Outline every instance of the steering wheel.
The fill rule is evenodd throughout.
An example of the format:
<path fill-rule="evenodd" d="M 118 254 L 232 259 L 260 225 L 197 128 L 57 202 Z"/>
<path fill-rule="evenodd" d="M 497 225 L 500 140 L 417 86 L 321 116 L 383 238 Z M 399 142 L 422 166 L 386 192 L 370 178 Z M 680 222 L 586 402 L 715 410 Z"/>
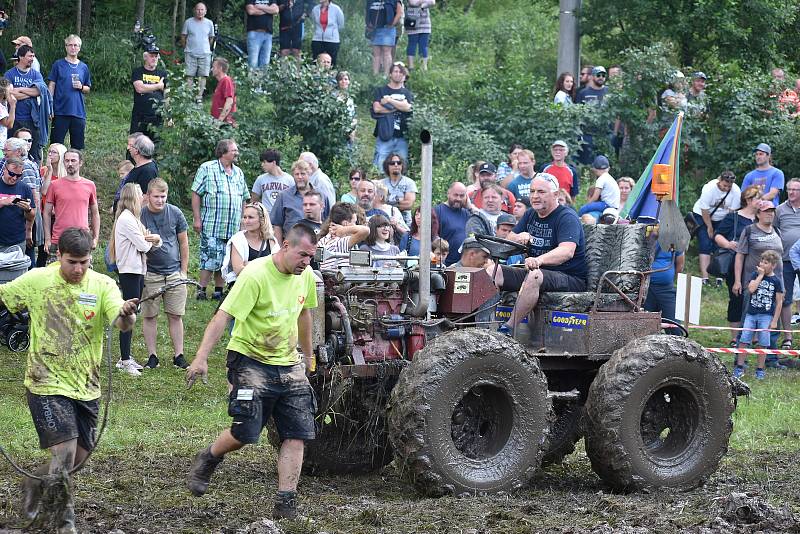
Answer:
<path fill-rule="evenodd" d="M 492 252 L 491 256 L 511 256 L 526 253 L 528 249 L 527 245 L 518 243 L 513 241 L 493 236 L 481 234 L 475 234 L 474 237 L 479 243 L 487 248 Z"/>

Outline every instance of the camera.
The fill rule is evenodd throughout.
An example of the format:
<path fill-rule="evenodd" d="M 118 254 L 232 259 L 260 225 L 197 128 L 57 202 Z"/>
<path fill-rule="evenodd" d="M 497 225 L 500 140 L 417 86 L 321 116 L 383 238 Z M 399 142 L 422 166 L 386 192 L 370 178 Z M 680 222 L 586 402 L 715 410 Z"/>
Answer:
<path fill-rule="evenodd" d="M 133 29 L 134 45 L 135 49 L 140 49 L 144 51 L 158 51 L 158 47 L 156 43 L 156 38 L 149 27 L 142 25 L 140 21 L 137 20 Z"/>

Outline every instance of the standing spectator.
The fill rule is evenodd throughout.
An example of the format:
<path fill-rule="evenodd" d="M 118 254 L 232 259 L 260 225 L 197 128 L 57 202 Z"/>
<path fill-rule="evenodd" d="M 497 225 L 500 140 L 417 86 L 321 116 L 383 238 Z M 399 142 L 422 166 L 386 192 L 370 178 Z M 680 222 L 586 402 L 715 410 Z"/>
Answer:
<path fill-rule="evenodd" d="M 203 495 L 207 490 L 213 472 L 228 453 L 256 442 L 270 418 L 274 420 L 281 446 L 277 461 L 278 485 L 272 517 L 294 519 L 297 515 L 297 484 L 300 479 L 305 440 L 314 439 L 316 405 L 313 391 L 306 376 L 306 369 L 313 371 L 315 363 L 312 342 L 312 320 L 311 309 L 317 306 L 315 277 L 308 265 L 316 251 L 316 235 L 302 224 L 287 234 L 286 243 L 276 254 L 253 261 L 258 268 L 245 269 L 207 327 L 196 356 L 186 373 L 187 383 L 190 387 L 197 378 L 207 379 L 209 354 L 231 320 L 236 319 L 227 350 L 227 364 L 231 385 L 230 401 L 232 422 L 231 428 L 222 432 L 212 444 L 196 455 L 188 475 L 188 487 L 195 496 Z M 243 403 L 242 398 L 252 393 L 251 404 Z M 296 350 L 299 344 L 302 355 Z"/>
<path fill-rule="evenodd" d="M 530 200 L 526 198 L 516 200 L 513 211 L 513 215 L 518 222 L 523 218 L 527 210 L 530 209 Z"/>
<path fill-rule="evenodd" d="M 462 182 L 454 182 L 449 188 L 447 194 L 447 201 L 436 206 L 434 210 L 439 222 L 439 235 L 449 243 L 449 251 L 447 256 L 444 260 L 444 265 L 450 265 L 459 261 L 459 254 L 458 250 L 466 237 L 466 224 L 471 212 L 467 209 L 467 199 L 466 188 Z"/>
<path fill-rule="evenodd" d="M 44 242 L 54 256 L 61 234 L 68 228 L 79 228 L 91 230 L 93 248 L 97 248 L 100 228 L 100 216 L 95 183 L 81 176 L 82 154 L 76 150 L 70 149 L 64 152 L 64 165 L 66 174 L 57 180 L 51 182 L 47 191 L 47 202 L 44 206 L 43 219 Z M 51 222 L 55 216 L 55 221 L 51 229 Z"/>
<path fill-rule="evenodd" d="M 496 185 L 496 181 L 495 166 L 489 162 L 484 162 L 478 168 L 479 187 L 472 193 L 468 193 L 468 197 L 471 203 L 477 208 L 483 208 L 483 190 L 490 185 Z M 511 214 L 516 200 L 514 196 L 510 191 L 500 188 L 501 194 L 501 210 Z"/>
<path fill-rule="evenodd" d="M 248 63 L 249 67 L 253 69 L 266 67 L 270 63 L 273 40 L 273 16 L 279 12 L 279 5 L 277 0 L 247 0 L 245 5 L 246 19 L 246 28 Z"/>
<path fill-rule="evenodd" d="M 152 140 L 144 134 L 135 136 L 129 136 L 127 150 L 134 162 L 134 168 L 129 171 L 122 185 L 129 183 L 135 183 L 139 185 L 141 190 L 145 192 L 149 191 L 149 182 L 157 177 L 159 173 L 158 167 L 153 158 L 155 150 L 155 146 Z"/>
<path fill-rule="evenodd" d="M 687 107 L 687 97 L 685 92 L 686 88 L 685 77 L 683 73 L 678 70 L 674 74 L 667 89 L 662 92 L 661 97 L 661 102 L 663 107 L 670 111 L 685 111 Z M 668 118 L 669 122 L 673 121 L 671 113 Z"/>
<path fill-rule="evenodd" d="M 509 148 L 508 153 L 508 160 L 500 163 L 497 168 L 497 177 L 501 186 L 502 187 L 507 188 L 508 184 L 514 178 L 518 171 L 518 164 L 517 159 L 518 155 L 524 148 L 520 143 L 512 143 Z"/>
<path fill-rule="evenodd" d="M 217 81 L 217 85 L 212 98 L 210 110 L 212 117 L 226 123 L 237 126 L 233 115 L 237 111 L 236 101 L 235 84 L 230 76 L 228 76 L 229 64 L 225 58 L 218 57 L 214 59 L 212 66 L 212 74 Z"/>
<path fill-rule="evenodd" d="M 479 193 L 481 189 L 480 172 L 479 172 L 485 161 L 479 159 L 467 167 L 465 175 L 466 182 L 470 184 L 467 187 L 467 195 L 471 198 Z"/>
<path fill-rule="evenodd" d="M 193 180 L 191 201 L 193 216 L 193 229 L 200 234 L 200 286 L 197 291 L 197 300 L 207 299 L 206 287 L 214 274 L 215 286 L 212 298 L 222 300 L 223 282 L 220 272 L 227 242 L 239 229 L 243 207 L 249 198 L 249 192 L 242 170 L 235 165 L 239 152 L 238 147 L 233 139 L 222 139 L 216 144 L 215 155 L 217 159 L 203 163 L 198 169 Z"/>
<path fill-rule="evenodd" d="M 728 214 L 739 208 L 741 192 L 739 186 L 734 183 L 735 175 L 729 171 L 725 171 L 716 179 L 712 180 L 705 184 L 700 195 L 693 208 L 693 216 L 698 225 L 697 234 L 698 242 L 699 266 L 704 284 L 708 283 L 708 268 L 710 261 L 710 256 L 714 248 L 714 238 L 716 227 Z"/>
<path fill-rule="evenodd" d="M 279 35 L 280 53 L 283 57 L 291 55 L 299 59 L 301 52 L 304 29 L 304 23 L 306 16 L 306 2 L 303 0 L 278 0 L 280 14 L 279 21 L 280 32 Z"/>
<path fill-rule="evenodd" d="M 399 153 L 390 153 L 383 162 L 383 169 L 385 177 L 381 181 L 388 191 L 387 203 L 401 210 L 406 226 L 411 224 L 411 210 L 416 199 L 417 188 L 416 183 L 405 175 L 407 169 L 405 160 Z"/>
<path fill-rule="evenodd" d="M 535 175 L 535 164 L 536 162 L 534 153 L 530 150 L 524 149 L 517 156 L 517 162 L 518 172 L 514 178 L 510 181 L 506 187 L 514 196 L 517 199 L 530 197 L 530 188 Z"/>
<path fill-rule="evenodd" d="M 555 176 L 559 183 L 559 188 L 567 191 L 573 199 L 578 196 L 580 183 L 580 175 L 575 167 L 567 163 L 566 159 L 569 153 L 569 148 L 566 142 L 562 140 L 555 140 L 551 146 L 551 155 L 553 159 L 551 163 L 547 164 L 543 167 L 541 172 L 547 173 Z"/>
<path fill-rule="evenodd" d="M 42 180 L 41 194 L 42 198 L 42 207 L 46 202 L 46 196 L 52 183 L 66 176 L 66 168 L 64 162 L 64 155 L 68 149 L 62 144 L 52 143 L 48 149 L 46 160 L 41 170 Z"/>
<path fill-rule="evenodd" d="M 750 186 L 741 192 L 741 208 L 737 211 L 731 211 L 717 226 L 716 233 L 714 239 L 716 245 L 723 249 L 726 249 L 737 252 L 737 242 L 743 230 L 754 223 L 760 199 L 760 190 L 755 186 Z M 732 329 L 741 327 L 741 320 L 743 313 L 742 295 L 734 293 L 732 289 L 735 282 L 734 270 L 735 264 L 731 262 L 730 268 L 725 278 L 729 299 L 727 307 L 727 321 Z M 731 330 L 731 347 L 735 347 L 737 342 L 737 330 Z"/>
<path fill-rule="evenodd" d="M 610 175 L 609 171 L 610 165 L 608 159 L 602 155 L 598 155 L 592 164 L 591 171 L 595 175 L 596 179 L 594 190 L 587 199 L 587 203 L 581 207 L 578 212 L 579 216 L 591 215 L 594 220 L 599 220 L 601 215 L 606 209 L 611 208 L 617 210 L 617 215 L 620 208 L 620 192 L 619 187 L 615 179 Z M 713 239 L 713 232 L 709 237 Z"/>
<path fill-rule="evenodd" d="M 399 250 L 411 256 L 417 256 L 420 254 L 421 234 L 421 227 L 422 215 L 419 207 L 415 209 L 413 221 L 409 231 L 402 236 L 399 245 Z M 439 236 L 439 222 L 435 210 L 431 214 L 431 240 Z"/>
<path fill-rule="evenodd" d="M 707 80 L 706 74 L 701 71 L 697 71 L 692 74 L 692 81 L 686 96 L 690 106 L 697 108 L 701 112 L 705 111 L 706 103 L 705 104 L 706 95 L 705 91 Z"/>
<path fill-rule="evenodd" d="M 574 77 L 572 73 L 568 72 L 562 72 L 557 79 L 554 90 L 554 103 L 566 107 L 568 107 L 575 103 L 576 95 L 576 90 Z"/>
<path fill-rule="evenodd" d="M 594 67 L 593 65 L 585 65 L 581 68 L 580 75 L 579 86 L 579 90 L 587 86 L 591 78 Z"/>
<path fill-rule="evenodd" d="M 193 79 L 197 76 L 198 82 L 197 103 L 201 103 L 206 84 L 206 79 L 209 74 L 211 66 L 211 46 L 215 35 L 213 22 L 205 17 L 207 9 L 204 3 L 198 2 L 194 7 L 194 17 L 187 19 L 184 23 L 179 44 L 184 47 L 187 83 L 191 91 L 193 84 Z"/>
<path fill-rule="evenodd" d="M 48 76 L 48 88 L 53 98 L 53 125 L 51 137 L 53 142 L 64 143 L 68 131 L 70 136 L 70 147 L 83 150 L 85 143 L 86 112 L 84 99 L 85 95 L 89 94 L 92 83 L 88 66 L 78 58 L 82 43 L 81 38 L 74 34 L 68 36 L 65 40 L 66 57 L 54 62 Z"/>
<path fill-rule="evenodd" d="M 311 152 L 301 152 L 300 158 L 308 163 L 311 170 L 309 181 L 313 188 L 321 192 L 324 195 L 329 207 L 336 203 L 336 192 L 333 183 L 327 174 L 320 169 L 318 158 Z"/>
<path fill-rule="evenodd" d="M 636 184 L 632 177 L 622 177 L 617 180 L 617 182 L 620 192 L 620 203 L 621 207 L 624 207 L 627 201 L 629 196 Z"/>
<path fill-rule="evenodd" d="M 4 228 L 0 235 L 0 252 L 4 252 L 12 247 L 19 247 L 20 251 L 24 252 L 28 241 L 32 240 L 32 227 L 35 216 L 35 205 L 33 193 L 28 185 L 19 180 L 22 176 L 23 162 L 17 158 L 10 158 L 5 161 L 0 188 L 0 227 Z"/>
<path fill-rule="evenodd" d="M 482 199 L 482 208 L 475 207 L 472 214 L 467 222 L 465 230 L 466 235 L 475 235 L 479 234 L 493 236 L 496 234 L 497 221 L 502 212 L 502 189 L 495 184 L 489 184 L 482 189 L 480 195 Z"/>
<path fill-rule="evenodd" d="M 280 168 L 281 154 L 276 148 L 267 148 L 260 154 L 261 167 L 264 172 L 255 181 L 252 188 L 250 202 L 260 202 L 265 207 L 267 214 L 271 213 L 275 201 L 280 193 L 294 185 L 293 177 Z"/>
<path fill-rule="evenodd" d="M 388 85 L 375 89 L 371 112 L 372 118 L 376 120 L 376 124 L 373 134 L 376 138 L 375 152 L 373 162 L 376 168 L 380 168 L 384 165 L 384 161 L 389 154 L 393 152 L 399 154 L 404 160 L 408 160 L 408 142 L 405 136 L 408 128 L 408 121 L 412 114 L 413 94 L 404 86 L 408 73 L 406 67 L 400 63 L 396 63 L 390 68 Z"/>
<path fill-rule="evenodd" d="M 297 224 L 305 224 L 313 229 L 319 237 L 322 223 L 322 212 L 324 203 L 324 199 L 319 191 L 312 190 L 304 192 L 302 203 L 303 218 Z"/>
<path fill-rule="evenodd" d="M 341 196 L 340 201 L 354 204 L 358 203 L 358 188 L 361 181 L 364 177 L 362 169 L 356 168 L 350 170 L 349 177 L 350 191 L 349 191 Z"/>
<path fill-rule="evenodd" d="M 20 36 L 15 39 L 11 41 L 14 44 L 15 48 L 13 56 L 19 58 L 19 50 L 21 46 L 26 45 L 32 49 L 33 48 L 32 41 L 29 36 Z M 32 68 L 36 71 L 41 73 L 41 68 L 39 63 L 38 58 L 34 58 L 32 64 Z"/>
<path fill-rule="evenodd" d="M 348 138 L 348 149 L 352 152 L 354 149 L 354 145 L 356 138 L 358 120 L 354 101 L 349 92 L 351 84 L 349 71 L 339 70 L 335 77 L 337 88 L 334 92 L 339 100 L 345 103 L 348 113 L 351 118 L 351 129 Z"/>
<path fill-rule="evenodd" d="M 742 186 L 743 189 L 751 185 L 758 185 L 762 193 L 761 200 L 771 200 L 776 208 L 779 203 L 780 192 L 784 186 L 784 173 L 779 169 L 771 165 L 771 146 L 765 143 L 760 143 L 754 151 L 754 157 L 756 164 L 756 168 L 745 176 Z"/>
<path fill-rule="evenodd" d="M 242 230 L 233 235 L 226 245 L 226 254 L 223 262 L 222 273 L 229 289 L 233 286 L 239 274 L 249 263 L 258 258 L 268 256 L 278 251 L 281 247 L 275 238 L 268 214 L 260 203 L 253 203 L 244 207 L 242 218 Z"/>
<path fill-rule="evenodd" d="M 408 7 L 405 13 L 405 22 L 406 32 L 408 36 L 407 55 L 408 69 L 414 69 L 414 58 L 418 49 L 421 59 L 422 69 L 426 71 L 428 67 L 429 49 L 429 45 L 432 27 L 431 23 L 430 8 L 435 5 L 435 0 L 408 0 Z"/>
<path fill-rule="evenodd" d="M 404 13 L 402 0 L 367 0 L 366 5 L 366 18 L 365 22 L 366 30 L 372 49 L 372 67 L 373 75 L 377 75 L 381 72 L 385 75 L 389 75 L 393 60 L 393 50 L 396 45 L 397 37 L 397 25 L 403 17 Z"/>
<path fill-rule="evenodd" d="M 137 299 L 141 297 L 144 284 L 144 277 L 147 267 L 145 254 L 154 247 L 161 247 L 161 236 L 149 232 L 141 223 L 142 199 L 143 195 L 138 185 L 133 183 L 124 185 L 118 205 L 110 243 L 110 258 L 117 266 L 121 291 L 124 300 Z M 132 331 L 120 332 L 119 342 L 120 346 L 120 359 L 117 364 L 117 368 L 133 376 L 140 376 L 142 367 L 131 355 Z"/>
<path fill-rule="evenodd" d="M 163 125 L 161 109 L 165 95 L 167 83 L 167 72 L 158 66 L 160 49 L 152 44 L 143 54 L 143 65 L 134 69 L 131 78 L 134 91 L 129 133 L 140 132 L 155 141 L 155 128 Z"/>
<path fill-rule="evenodd" d="M 314 7 L 311 13 L 311 17 L 314 24 L 314 32 L 311 45 L 312 53 L 312 57 L 317 57 L 322 53 L 326 53 L 330 55 L 332 68 L 337 67 L 337 57 L 340 44 L 340 30 L 344 30 L 345 26 L 345 20 L 343 12 L 340 7 L 329 0 L 320 0 L 318 5 Z"/>
<path fill-rule="evenodd" d="M 793 299 L 794 282 L 797 277 L 790 258 L 789 252 L 793 246 L 800 238 L 800 178 L 791 178 L 786 185 L 788 199 L 777 207 L 774 226 L 780 233 L 783 249 L 782 265 L 778 272 L 783 276 L 784 294 L 784 300 L 781 313 L 781 320 L 784 330 L 790 330 L 791 324 L 791 306 Z M 793 337 L 791 332 L 785 332 L 781 349 L 791 349 Z"/>
<path fill-rule="evenodd" d="M 36 213 L 32 232 L 33 243 L 28 248 L 26 252 L 31 258 L 32 265 L 36 265 L 37 260 L 36 257 L 37 249 L 40 253 L 44 252 L 44 240 L 42 214 L 43 204 L 41 200 L 41 190 L 43 181 L 41 171 L 37 163 L 31 156 L 28 150 L 32 143 L 32 134 L 27 128 L 19 128 L 9 144 L 16 147 L 16 153 L 24 160 L 23 174 L 22 181 L 26 183 L 32 188 L 36 204 Z"/>
<path fill-rule="evenodd" d="M 576 98 L 576 103 L 594 105 L 601 105 L 609 89 L 605 84 L 607 77 L 607 73 L 605 68 L 601 66 L 594 66 L 591 71 L 591 75 L 586 86 L 579 91 Z M 583 134 L 583 145 L 579 154 L 579 161 L 583 164 L 588 164 L 592 162 L 594 158 L 594 144 L 593 137 L 599 132 L 589 132 Z"/>
<path fill-rule="evenodd" d="M 339 202 L 331 208 L 330 215 L 326 220 L 321 229 L 321 237 L 317 246 L 334 253 L 347 253 L 369 236 L 369 227 L 357 224 L 357 207 L 352 204 Z M 347 258 L 330 258 L 321 262 L 321 270 L 332 270 L 348 263 Z"/>
<path fill-rule="evenodd" d="M 12 88 L 9 81 L 3 77 L 0 81 L 0 143 L 5 143 L 8 136 L 8 130 L 13 127 L 16 114 L 16 98 L 14 97 Z"/>
<path fill-rule="evenodd" d="M 27 45 L 23 45 L 18 48 L 19 60 L 16 66 L 5 73 L 5 78 L 9 80 L 13 86 L 12 94 L 17 101 L 15 121 L 11 132 L 12 136 L 19 128 L 27 128 L 32 134 L 33 142 L 29 151 L 36 162 L 41 161 L 41 146 L 46 143 L 49 136 L 48 123 L 51 113 L 52 99 L 42 76 L 39 72 L 31 68 L 35 55 L 34 49 Z M 38 97 L 42 96 L 40 104 Z"/>
<path fill-rule="evenodd" d="M 299 159 L 292 165 L 291 169 L 294 180 L 294 185 L 280 193 L 274 203 L 270 216 L 278 243 L 284 242 L 284 237 L 292 227 L 303 218 L 302 204 L 305 193 L 313 189 L 310 183 L 311 167 L 306 161 Z M 323 217 L 326 217 L 330 209 L 330 205 L 324 200 Z"/>
<path fill-rule="evenodd" d="M 517 223 L 516 219 L 513 215 L 506 213 L 501 213 L 497 219 L 495 235 L 500 238 L 507 240 Z M 524 254 L 517 254 L 511 256 L 504 260 L 498 261 L 502 265 L 524 265 Z"/>
<path fill-rule="evenodd" d="M 359 187 L 359 206 L 363 208 L 368 204 L 368 200 L 371 195 L 372 199 L 372 209 L 366 211 L 367 215 L 376 214 L 385 214 L 393 226 L 393 239 L 398 243 L 404 234 L 409 231 L 409 226 L 406 224 L 401 211 L 395 206 L 385 203 L 388 196 L 388 189 L 381 181 L 363 180 Z"/>
<path fill-rule="evenodd" d="M 144 206 L 141 211 L 140 220 L 145 229 L 152 235 L 159 235 L 163 245 L 149 249 L 146 258 L 146 272 L 144 278 L 142 298 L 146 298 L 167 284 L 187 278 L 189 257 L 188 224 L 182 212 L 176 205 L 168 203 L 168 185 L 163 179 L 157 178 L 149 182 L 149 187 Z M 160 311 L 162 299 L 167 319 L 168 330 L 173 346 L 173 366 L 183 369 L 188 367 L 184 354 L 184 327 L 182 318 L 185 313 L 187 294 L 186 284 L 170 289 L 161 296 L 143 303 L 141 311 L 143 336 L 149 356 L 144 369 L 155 369 L 160 365 L 157 353 L 157 317 Z"/>

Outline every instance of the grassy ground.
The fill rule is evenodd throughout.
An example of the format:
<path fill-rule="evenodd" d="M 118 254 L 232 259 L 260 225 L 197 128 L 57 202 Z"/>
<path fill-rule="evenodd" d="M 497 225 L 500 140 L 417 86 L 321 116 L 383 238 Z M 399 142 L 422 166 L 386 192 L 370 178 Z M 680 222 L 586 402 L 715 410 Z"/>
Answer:
<path fill-rule="evenodd" d="M 652 532 L 697 531 L 701 526 L 726 531 L 724 504 L 732 492 L 751 492 L 774 506 L 786 505 L 800 514 L 800 473 L 794 468 L 800 460 L 800 373 L 771 371 L 764 382 L 751 381 L 753 394 L 739 401 L 729 455 L 706 486 L 690 492 L 659 491 L 651 494 L 617 495 L 609 493 L 594 474 L 582 447 L 561 465 L 543 470 L 530 487 L 513 496 L 421 499 L 399 477 L 392 465 L 375 474 L 362 477 L 304 477 L 301 483 L 301 509 L 308 519 L 282 523 L 285 532 L 399 533 L 412 532 Z M 190 498 L 182 483 L 193 455 L 228 425 L 222 343 L 212 355 L 210 383 L 186 391 L 182 373 L 168 365 L 135 378 L 115 372 L 109 426 L 91 465 L 76 477 L 76 499 L 81 531 L 101 533 L 118 528 L 125 532 L 262 532 L 249 524 L 268 515 L 276 480 L 275 451 L 265 442 L 228 457 L 217 474 L 208 495 L 201 499 Z M 107 207 L 116 182 L 114 168 L 123 155 L 129 109 L 127 99 L 93 94 L 89 139 L 96 143 L 87 155 L 83 173 L 97 182 L 103 210 Z M 0 348 L 0 444 L 29 468 L 47 457 L 39 450 L 22 392 L 24 357 Z M 0 462 L 0 532 L 14 524 L 19 478 L 6 463 Z M 215 304 L 189 300 L 186 319 L 186 354 L 191 359 Z M 723 288 L 703 292 L 702 324 L 723 325 L 727 294 Z M 728 333 L 692 330 L 692 337 L 706 346 L 727 346 Z M 161 322 L 158 336 L 162 362 L 172 355 L 165 323 Z M 139 329 L 134 337 L 134 355 L 142 361 L 146 356 Z M 116 335 L 112 342 L 113 362 L 118 358 Z M 110 217 L 104 217 L 104 236 L 108 233 Z M 192 270 L 196 276 L 196 255 L 193 251 Z M 750 531 L 740 520 L 737 531 Z M 103 270 L 100 257 L 94 264 Z"/>

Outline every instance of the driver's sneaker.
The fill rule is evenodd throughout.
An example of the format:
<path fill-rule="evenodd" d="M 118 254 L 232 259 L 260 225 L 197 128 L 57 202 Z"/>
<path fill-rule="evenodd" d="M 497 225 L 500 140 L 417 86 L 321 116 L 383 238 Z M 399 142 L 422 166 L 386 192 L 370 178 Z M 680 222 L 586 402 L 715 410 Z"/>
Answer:
<path fill-rule="evenodd" d="M 744 376 L 745 372 L 744 367 L 739 365 L 736 365 L 733 371 L 733 376 L 736 378 L 740 378 Z"/>
<path fill-rule="evenodd" d="M 293 491 L 278 491 L 275 497 L 273 511 L 272 515 L 273 519 L 293 519 L 297 518 L 297 493 Z"/>
<path fill-rule="evenodd" d="M 499 326 L 497 331 L 502 334 L 511 337 L 512 335 L 512 330 L 508 323 L 503 323 L 503 324 Z"/>

